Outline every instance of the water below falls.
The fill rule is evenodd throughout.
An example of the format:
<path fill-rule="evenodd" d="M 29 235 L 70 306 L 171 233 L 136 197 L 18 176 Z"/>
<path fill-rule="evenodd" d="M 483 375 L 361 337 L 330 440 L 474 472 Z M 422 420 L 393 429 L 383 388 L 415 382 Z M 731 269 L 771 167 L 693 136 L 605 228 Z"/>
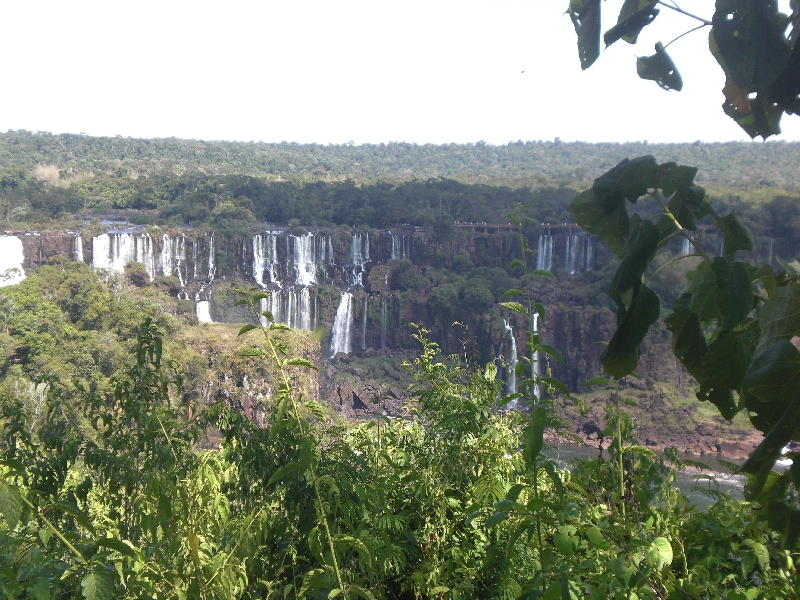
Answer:
<path fill-rule="evenodd" d="M 210 302 L 206 300 L 202 301 L 198 301 L 196 305 L 196 312 L 199 323 L 213 323 L 213 320 L 210 314 Z"/>

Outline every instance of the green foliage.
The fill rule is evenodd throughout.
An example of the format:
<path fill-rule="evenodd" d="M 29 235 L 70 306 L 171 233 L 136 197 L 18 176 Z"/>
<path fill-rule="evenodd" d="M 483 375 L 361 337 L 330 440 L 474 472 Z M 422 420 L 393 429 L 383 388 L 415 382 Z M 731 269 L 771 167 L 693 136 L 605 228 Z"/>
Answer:
<path fill-rule="evenodd" d="M 758 269 L 737 259 L 737 252 L 753 250 L 754 237 L 733 212 L 721 218 L 706 198 L 704 189 L 694 184 L 696 169 L 669 163 L 631 174 L 633 165 L 656 165 L 652 156 L 624 162 L 596 181 L 592 189 L 577 196 L 572 207 L 584 226 L 611 242 L 622 259 L 608 291 L 618 307 L 617 329 L 601 358 L 606 371 L 618 380 L 634 372 L 637 367 L 639 347 L 649 328 L 659 317 L 659 298 L 646 286 L 644 277 L 657 251 L 670 237 L 680 236 L 691 242 L 702 262 L 688 276 L 689 286 L 674 304 L 672 313 L 664 321 L 672 335 L 673 352 L 699 384 L 698 399 L 712 402 L 726 419 L 731 420 L 738 412 L 746 409 L 754 426 L 766 436 L 742 469 L 751 476 L 747 497 L 768 505 L 768 511 L 796 513 L 793 497 L 797 493 L 791 473 L 778 476 L 770 472 L 785 445 L 799 434 L 794 424 L 800 411 L 800 390 L 795 383 L 800 377 L 800 353 L 789 340 L 800 333 L 797 316 L 798 273 L 788 269 L 776 274 L 769 264 Z M 704 247 L 703 218 L 718 228 L 724 240 L 721 256 L 714 256 Z M 661 211 L 652 211 L 644 220 L 638 213 L 629 218 L 625 198 L 633 204 L 645 192 Z M 611 224 L 603 212 L 604 202 L 625 218 Z M 796 523 L 791 517 L 792 528 L 786 539 L 797 540 Z M 598 209 L 586 211 L 588 197 Z M 618 225 L 624 220 L 629 223 L 628 230 Z"/>

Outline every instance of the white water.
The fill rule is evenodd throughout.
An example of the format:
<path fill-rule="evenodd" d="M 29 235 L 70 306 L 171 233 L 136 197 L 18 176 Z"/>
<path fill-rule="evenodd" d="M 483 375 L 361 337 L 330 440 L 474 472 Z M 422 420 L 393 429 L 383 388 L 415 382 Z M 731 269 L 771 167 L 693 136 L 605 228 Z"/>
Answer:
<path fill-rule="evenodd" d="M 316 239 L 314 235 L 310 233 L 302 236 L 292 236 L 293 240 L 293 266 L 296 285 L 307 286 L 315 284 L 317 267 L 315 257 L 315 243 Z"/>
<path fill-rule="evenodd" d="M 162 238 L 163 245 L 162 246 L 161 261 L 162 273 L 165 278 L 174 275 L 178 277 L 181 287 L 185 287 L 186 279 L 184 272 L 186 260 L 185 235 L 172 239 L 165 233 Z"/>
<path fill-rule="evenodd" d="M 352 294 L 348 292 L 343 292 L 335 317 L 331 334 L 331 343 L 330 347 L 331 357 L 335 356 L 339 352 L 346 354 L 350 353 L 350 333 L 352 325 Z"/>
<path fill-rule="evenodd" d="M 313 330 L 316 323 L 316 297 L 314 304 L 314 311 L 312 311 L 311 292 L 309 287 L 294 288 L 273 291 L 268 298 L 261 300 L 260 311 L 268 311 L 273 314 L 274 322 L 283 323 L 294 329 Z"/>
<path fill-rule="evenodd" d="M 538 242 L 537 255 L 537 263 L 536 270 L 552 271 L 552 266 L 553 235 L 540 235 Z"/>
<path fill-rule="evenodd" d="M 206 300 L 204 301 L 198 301 L 196 305 L 196 311 L 197 317 L 199 322 L 204 323 L 213 323 L 210 313 L 210 302 Z"/>
<path fill-rule="evenodd" d="M 392 233 L 392 243 L 390 259 L 409 259 L 408 236 L 398 236 Z"/>
<path fill-rule="evenodd" d="M 532 364 L 532 370 L 535 381 L 540 375 L 539 352 L 537 351 L 533 353 Z M 538 336 L 538 313 L 534 311 L 532 315 L 533 323 L 533 334 Z M 541 396 L 540 387 L 537 382 L 534 386 L 534 395 L 538 401 Z"/>
<path fill-rule="evenodd" d="M 683 237 L 682 242 L 681 255 L 686 255 L 691 254 L 693 250 L 691 242 L 687 239 Z"/>
<path fill-rule="evenodd" d="M 93 238 L 93 267 L 96 269 L 106 269 L 122 273 L 127 263 L 135 260 L 135 245 L 132 234 L 118 234 L 102 234 Z"/>
<path fill-rule="evenodd" d="M 361 349 L 364 350 L 366 349 L 366 340 L 367 318 L 367 311 L 368 307 L 367 298 L 367 294 L 364 295 L 362 314 L 362 321 L 361 344 Z"/>
<path fill-rule="evenodd" d="M 351 245 L 350 258 L 349 262 L 352 269 L 352 278 L 350 284 L 354 286 L 363 286 L 363 276 L 364 266 L 369 260 L 369 236 L 367 232 L 365 241 L 362 245 L 362 238 L 360 233 L 353 234 Z"/>
<path fill-rule="evenodd" d="M 79 234 L 73 237 L 73 259 L 77 262 L 84 262 L 82 238 Z"/>
<path fill-rule="evenodd" d="M 17 236 L 0 236 L 0 287 L 17 284 L 25 279 L 25 273 L 23 267 L 24 255 L 22 242 Z"/>
<path fill-rule="evenodd" d="M 214 237 L 213 232 L 209 238 L 209 248 L 208 271 L 208 280 L 210 284 L 213 280 L 216 273 L 215 258 L 214 241 Z"/>
<path fill-rule="evenodd" d="M 155 267 L 155 260 L 153 243 L 152 238 L 147 234 L 134 237 L 134 253 L 136 262 L 143 264 L 148 275 L 151 281 L 155 278 L 156 274 Z"/>
<path fill-rule="evenodd" d="M 508 321 L 503 318 L 504 330 L 504 337 L 509 336 L 510 344 L 509 356 L 507 362 L 508 363 L 506 377 L 507 389 L 507 393 L 516 393 L 516 375 L 515 371 L 518 360 L 517 350 L 513 330 Z M 506 407 L 510 409 L 517 408 L 517 403 L 515 399 Z"/>

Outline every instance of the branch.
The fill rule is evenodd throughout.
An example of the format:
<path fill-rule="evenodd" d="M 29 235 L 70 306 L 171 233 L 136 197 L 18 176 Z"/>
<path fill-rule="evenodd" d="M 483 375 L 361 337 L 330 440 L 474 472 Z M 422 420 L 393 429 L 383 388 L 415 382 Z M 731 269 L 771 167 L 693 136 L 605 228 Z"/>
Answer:
<path fill-rule="evenodd" d="M 697 20 L 704 24 L 706 26 L 711 26 L 712 22 L 693 14 L 683 10 L 676 5 L 668 4 L 663 1 L 664 0 L 659 0 L 659 4 L 663 6 Z"/>

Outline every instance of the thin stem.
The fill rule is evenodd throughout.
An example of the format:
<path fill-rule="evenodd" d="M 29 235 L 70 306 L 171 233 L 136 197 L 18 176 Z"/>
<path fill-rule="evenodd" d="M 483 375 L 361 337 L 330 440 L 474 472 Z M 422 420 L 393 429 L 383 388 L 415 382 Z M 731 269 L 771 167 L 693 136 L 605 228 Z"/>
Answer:
<path fill-rule="evenodd" d="M 683 33 L 672 40 L 664 46 L 664 50 L 671 45 L 671 44 L 685 36 L 691 33 L 709 25 L 710 24 L 703 23 Z"/>
<path fill-rule="evenodd" d="M 678 230 L 676 234 L 684 237 L 695 247 L 699 255 L 709 264 L 713 264 L 713 260 L 704 250 L 697 241 L 690 233 L 687 229 L 685 229 L 672 213 L 668 206 L 664 201 L 657 189 L 656 192 L 648 194 L 657 200 L 664 210 L 664 214 L 671 220 Z"/>
<path fill-rule="evenodd" d="M 624 519 L 626 515 L 624 497 L 624 473 L 623 450 L 619 396 L 619 380 L 615 378 L 615 385 L 614 396 L 616 411 L 616 432 L 618 448 L 618 459 L 620 478 L 620 505 L 623 516 Z"/>
<path fill-rule="evenodd" d="M 41 519 L 42 519 L 49 528 L 61 542 L 65 544 L 70 551 L 76 556 L 81 563 L 85 563 L 86 561 L 82 555 L 58 530 L 37 508 L 34 504 L 29 501 L 24 494 L 19 494 L 24 503 Z"/>
<path fill-rule="evenodd" d="M 692 257 L 698 257 L 701 255 L 694 253 L 690 254 L 682 255 L 672 258 L 661 266 L 644 281 L 644 285 L 650 282 L 661 270 L 665 268 L 671 264 L 680 260 Z"/>
<path fill-rule="evenodd" d="M 711 26 L 712 22 L 684 10 L 675 5 L 665 3 L 663 0 L 660 0 L 658 3 L 665 7 L 685 15 L 689 17 L 697 20 L 701 22 L 705 26 Z"/>

